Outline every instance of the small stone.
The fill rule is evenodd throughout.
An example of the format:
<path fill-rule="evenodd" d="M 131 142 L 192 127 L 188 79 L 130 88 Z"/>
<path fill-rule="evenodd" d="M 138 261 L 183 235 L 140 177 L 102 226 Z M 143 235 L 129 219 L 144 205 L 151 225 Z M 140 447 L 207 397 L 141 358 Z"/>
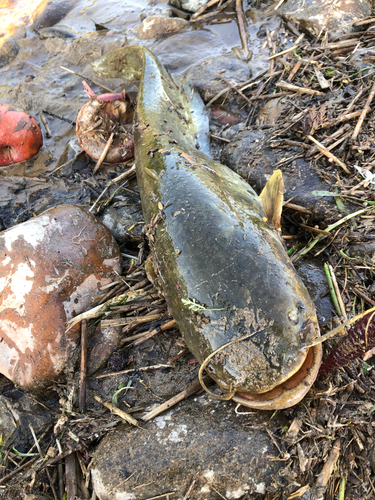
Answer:
<path fill-rule="evenodd" d="M 66 332 L 66 324 L 71 318 L 92 307 L 92 299 L 101 293 L 101 287 L 111 282 L 122 269 L 121 256 L 117 245 L 109 230 L 81 207 L 73 205 L 61 205 L 45 212 L 39 216 L 0 233 L 0 261 L 2 265 L 0 272 L 0 336 L 3 340 L 0 344 L 0 372 L 23 388 L 37 390 L 62 373 L 79 341 L 79 325 Z"/>
<path fill-rule="evenodd" d="M 17 43 L 11 38 L 10 38 L 3 43 L 0 49 L 0 68 L 1 68 L 7 65 L 15 59 L 19 52 L 19 47 Z"/>
<path fill-rule="evenodd" d="M 166 34 L 176 32 L 188 27 L 189 26 L 189 22 L 183 19 L 178 18 L 174 17 L 167 17 L 159 15 L 154 15 L 148 17 L 144 19 L 139 28 L 136 36 L 141 39 L 145 39 L 158 38 Z"/>
<path fill-rule="evenodd" d="M 271 99 L 263 106 L 258 115 L 256 119 L 256 123 L 258 126 L 267 125 L 274 125 L 277 121 L 280 116 L 287 106 L 287 100 L 284 98 L 277 98 L 275 99 Z"/>

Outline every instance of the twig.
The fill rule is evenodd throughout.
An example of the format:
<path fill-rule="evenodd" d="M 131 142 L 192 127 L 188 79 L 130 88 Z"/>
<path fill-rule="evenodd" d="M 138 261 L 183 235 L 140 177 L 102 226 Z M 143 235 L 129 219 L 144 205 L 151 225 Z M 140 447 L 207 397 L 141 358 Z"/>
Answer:
<path fill-rule="evenodd" d="M 76 496 L 78 492 L 77 481 L 76 462 L 76 458 L 75 453 L 71 453 L 66 457 L 65 462 L 65 480 L 66 486 L 67 500 L 75 500 Z"/>
<path fill-rule="evenodd" d="M 193 480 L 186 493 L 183 499 L 184 500 L 188 500 L 194 488 L 196 481 L 197 480 Z"/>
<path fill-rule="evenodd" d="M 61 461 L 59 461 L 57 465 L 58 477 L 58 483 L 59 495 L 62 500 L 63 497 L 65 488 L 64 487 L 63 467 L 63 465 Z M 59 454 L 62 454 L 62 448 L 60 442 L 58 438 L 56 438 L 56 442 Z"/>
<path fill-rule="evenodd" d="M 177 322 L 173 319 L 172 320 L 156 328 L 150 332 L 148 332 L 141 338 L 137 340 L 133 343 L 133 346 L 137 346 L 140 345 L 157 334 L 163 331 L 165 331 L 176 326 L 177 326 Z"/>
<path fill-rule="evenodd" d="M 321 493 L 321 498 L 323 498 L 323 494 L 330 478 L 332 474 L 340 454 L 340 450 L 341 446 L 340 443 L 340 439 L 337 439 L 333 444 L 327 459 L 320 473 L 317 478 L 315 486 L 317 490 L 324 489 Z"/>
<path fill-rule="evenodd" d="M 95 396 L 95 400 L 111 411 L 111 413 L 113 413 L 119 416 L 124 420 L 130 424 L 135 426 L 139 425 L 137 420 L 127 413 L 123 411 L 113 404 L 109 402 L 104 402 L 99 396 Z"/>
<path fill-rule="evenodd" d="M 360 115 L 359 119 L 353 132 L 352 138 L 352 142 L 356 140 L 362 126 L 365 117 L 370 108 L 370 105 L 375 95 L 375 81 L 368 97 L 365 105 Z"/>
<path fill-rule="evenodd" d="M 218 0 L 210 0 L 204 5 L 196 12 L 191 16 L 190 20 L 193 21 L 197 19 L 201 14 L 214 5 L 220 1 Z"/>
<path fill-rule="evenodd" d="M 79 405 L 79 410 L 82 414 L 85 410 L 86 400 L 86 386 L 87 364 L 87 320 L 83 320 L 81 324 L 81 357 L 80 378 L 80 382 Z"/>
<path fill-rule="evenodd" d="M 350 172 L 346 165 L 338 158 L 334 155 L 322 144 L 313 137 L 311 135 L 307 135 L 307 136 L 311 141 L 315 143 L 321 153 L 322 153 L 327 157 L 332 160 L 342 168 L 346 173 L 350 174 Z"/>
<path fill-rule="evenodd" d="M 112 132 L 100 156 L 93 170 L 93 174 L 95 174 L 98 170 L 105 159 L 106 156 L 112 144 L 114 136 L 114 132 Z"/>
<path fill-rule="evenodd" d="M 2 484 L 23 470 L 29 467 L 35 462 L 41 458 L 37 456 L 35 456 L 25 463 L 6 475 L 0 479 L 0 484 Z"/>
<path fill-rule="evenodd" d="M 298 86 L 284 81 L 279 81 L 276 85 L 282 89 L 290 91 L 292 91 L 303 94 L 303 93 L 311 95 L 322 96 L 326 96 L 326 94 L 322 92 L 303 87 Z"/>
<path fill-rule="evenodd" d="M 100 83 L 93 80 L 81 74 L 63 66 L 60 66 L 60 68 L 75 75 L 85 79 L 86 80 L 106 90 L 111 93 L 115 93 L 114 91 Z"/>
<path fill-rule="evenodd" d="M 333 285 L 336 293 L 338 303 L 341 314 L 341 317 L 342 315 L 346 321 L 347 317 L 347 316 L 344 304 L 341 295 L 336 278 L 335 274 L 331 265 L 329 263 L 329 269 L 332 280 Z"/>
<path fill-rule="evenodd" d="M 244 14 L 243 11 L 242 0 L 236 0 L 235 7 L 236 5 L 236 11 L 239 29 L 241 39 L 244 51 L 245 56 L 245 60 L 248 60 L 249 56 L 249 53 L 247 37 L 247 32 Z"/>
<path fill-rule="evenodd" d="M 142 420 L 146 422 L 152 419 L 161 413 L 167 410 L 176 404 L 199 391 L 202 387 L 199 381 L 190 386 L 186 389 L 175 396 L 154 409 L 142 417 Z M 203 377 L 203 382 L 207 385 L 212 383 L 213 381 L 209 376 Z"/>
<path fill-rule="evenodd" d="M 135 165 L 133 165 L 130 169 L 124 172 L 114 179 L 110 181 L 92 206 L 89 210 L 89 212 L 92 212 L 97 205 L 101 199 L 111 186 L 126 179 L 135 175 Z"/>
<path fill-rule="evenodd" d="M 143 367 L 137 367 L 130 369 L 120 371 L 103 374 L 96 376 L 96 379 L 106 378 L 107 377 L 119 375 L 129 373 L 135 371 L 145 371 L 157 369 L 169 368 L 173 368 L 173 365 L 167 364 L 157 364 L 159 365 L 155 365 Z"/>
<path fill-rule="evenodd" d="M 290 48 L 266 58 L 266 60 L 271 60 L 295 50 L 295 49 L 299 48 L 299 45 L 294 45 L 291 47 Z"/>
<path fill-rule="evenodd" d="M 61 115 L 48 111 L 44 109 L 43 108 L 42 112 L 51 116 L 55 118 L 59 119 L 68 123 L 71 125 L 76 125 L 76 122 L 73 120 L 69 120 L 71 119 L 66 118 Z"/>
<path fill-rule="evenodd" d="M 41 459 L 43 460 L 44 458 L 37 438 L 34 430 L 31 424 L 29 424 L 29 427 L 33 437 L 35 443 L 39 454 Z M 49 472 L 48 468 L 46 468 L 46 471 L 50 485 L 53 495 L 55 500 L 58 500 L 58 498 L 55 490 L 53 486 L 52 479 Z"/>
<path fill-rule="evenodd" d="M 326 263 L 325 262 L 324 267 L 324 268 L 328 284 L 328 286 L 332 301 L 338 316 L 341 316 L 341 313 L 337 298 L 337 295 L 332 281 L 332 277 L 330 273 L 330 269 L 328 264 Z"/>
<path fill-rule="evenodd" d="M 220 78 L 226 83 L 242 97 L 247 101 L 250 102 L 250 99 L 242 93 L 242 91 L 237 88 L 236 87 L 235 85 L 230 82 L 225 78 L 221 75 L 219 74 L 215 74 Z"/>
<path fill-rule="evenodd" d="M 40 117 L 41 121 L 45 128 L 46 132 L 47 139 L 52 137 L 52 134 L 47 120 L 45 116 L 42 111 L 40 113 Z"/>
<path fill-rule="evenodd" d="M 332 120 L 325 122 L 317 128 L 321 129 L 334 125 L 341 122 L 350 120 L 359 116 L 360 116 L 361 112 L 362 111 L 356 111 L 356 112 L 345 114 L 338 117 Z"/>
<path fill-rule="evenodd" d="M 141 316 L 129 316 L 122 318 L 118 318 L 111 320 L 102 320 L 101 325 L 103 328 L 110 327 L 122 326 L 132 324 L 139 325 L 137 324 L 147 323 L 164 318 L 168 315 L 170 318 L 170 314 L 160 313 L 158 314 L 147 315 Z"/>

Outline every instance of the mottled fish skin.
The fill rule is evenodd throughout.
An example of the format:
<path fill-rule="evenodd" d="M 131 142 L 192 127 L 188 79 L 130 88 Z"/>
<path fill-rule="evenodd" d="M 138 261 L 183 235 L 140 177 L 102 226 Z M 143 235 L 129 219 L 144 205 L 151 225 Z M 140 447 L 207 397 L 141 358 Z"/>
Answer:
<path fill-rule="evenodd" d="M 319 335 L 314 305 L 288 257 L 278 234 L 267 225 L 265 212 L 257 194 L 245 181 L 228 168 L 210 159 L 207 136 L 201 132 L 206 119 L 201 99 L 188 83 L 175 82 L 149 50 L 138 47 L 126 47 L 107 56 L 107 60 L 97 64 L 96 69 L 103 76 L 115 76 L 107 68 L 115 66 L 116 59 L 132 62 L 131 73 L 140 79 L 135 125 L 135 151 L 137 176 L 153 261 L 171 313 L 176 320 L 190 350 L 201 363 L 218 348 L 245 336 L 252 336 L 225 347 L 211 359 L 208 368 L 211 375 L 225 389 L 257 394 L 267 392 L 288 379 L 299 370 L 307 354 L 302 345 Z M 195 301 L 206 308 L 201 312 L 194 312 L 182 300 Z M 321 350 L 319 346 L 315 352 L 315 363 L 320 364 Z M 293 395 L 293 400 L 272 407 L 287 407 L 297 402 Z M 126 69 L 123 65 L 122 76 L 126 77 Z"/>

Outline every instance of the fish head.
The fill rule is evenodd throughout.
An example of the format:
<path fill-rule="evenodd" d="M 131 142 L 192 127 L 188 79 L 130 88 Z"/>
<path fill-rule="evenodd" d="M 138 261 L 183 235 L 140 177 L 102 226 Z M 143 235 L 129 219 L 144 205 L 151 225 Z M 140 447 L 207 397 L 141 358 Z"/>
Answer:
<path fill-rule="evenodd" d="M 227 394 L 231 394 L 235 401 L 252 408 L 265 409 L 281 409 L 295 405 L 305 396 L 315 380 L 321 363 L 322 353 L 321 344 L 308 347 L 311 342 L 319 336 L 319 328 L 314 306 L 303 284 L 296 294 L 280 298 L 278 307 L 273 307 L 269 314 L 249 304 L 246 308 L 236 310 L 229 321 L 231 326 L 237 326 L 238 333 L 232 340 L 216 349 L 204 364 L 212 377 Z"/>

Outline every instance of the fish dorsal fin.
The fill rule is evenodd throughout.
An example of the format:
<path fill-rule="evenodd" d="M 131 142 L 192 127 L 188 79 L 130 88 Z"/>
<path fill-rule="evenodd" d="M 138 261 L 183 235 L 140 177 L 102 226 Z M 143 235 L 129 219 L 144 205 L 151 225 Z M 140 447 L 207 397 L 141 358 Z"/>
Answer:
<path fill-rule="evenodd" d="M 279 230 L 283 203 L 284 185 L 282 177 L 282 173 L 280 170 L 276 170 L 267 182 L 259 197 L 266 214 L 268 224 L 273 228 Z"/>

